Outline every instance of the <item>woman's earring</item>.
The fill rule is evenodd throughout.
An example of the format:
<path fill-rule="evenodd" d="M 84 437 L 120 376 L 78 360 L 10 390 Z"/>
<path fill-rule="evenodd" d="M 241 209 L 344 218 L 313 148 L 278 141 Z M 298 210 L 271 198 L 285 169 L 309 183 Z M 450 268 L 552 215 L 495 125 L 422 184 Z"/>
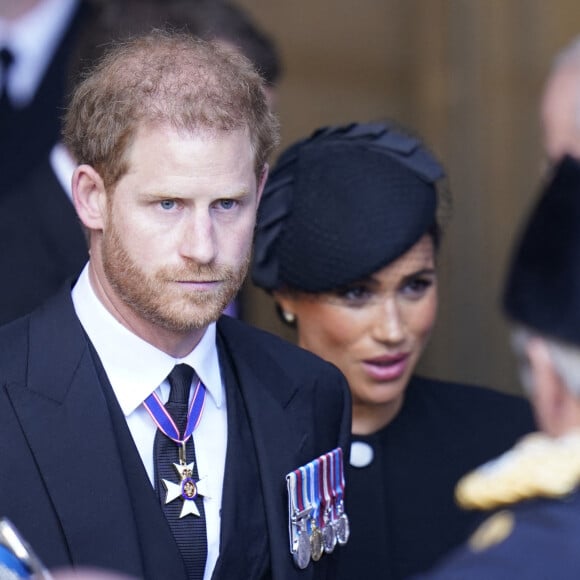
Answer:
<path fill-rule="evenodd" d="M 284 310 L 282 314 L 286 323 L 290 324 L 294 324 L 296 320 L 296 315 L 293 313 L 285 311 Z"/>

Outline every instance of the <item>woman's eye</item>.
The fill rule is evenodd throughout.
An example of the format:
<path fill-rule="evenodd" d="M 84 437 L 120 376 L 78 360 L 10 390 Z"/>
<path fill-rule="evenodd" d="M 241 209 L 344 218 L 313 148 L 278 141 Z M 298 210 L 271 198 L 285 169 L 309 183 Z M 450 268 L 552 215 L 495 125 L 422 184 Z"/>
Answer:
<path fill-rule="evenodd" d="M 354 287 L 346 288 L 336 292 L 335 295 L 341 302 L 353 305 L 359 305 L 367 302 L 372 299 L 373 294 L 367 287 L 361 286 Z"/>
<path fill-rule="evenodd" d="M 368 292 L 365 288 L 359 287 L 355 288 L 352 288 L 344 291 L 343 297 L 354 299 L 359 299 L 364 296 L 365 296 L 369 293 Z"/>
<path fill-rule="evenodd" d="M 162 209 L 166 210 L 170 210 L 174 208 L 175 206 L 175 201 L 173 200 L 162 200 L 160 203 Z"/>
<path fill-rule="evenodd" d="M 411 280 L 406 284 L 404 288 L 404 292 L 413 296 L 422 296 L 433 284 L 433 280 L 429 278 L 416 278 Z"/>

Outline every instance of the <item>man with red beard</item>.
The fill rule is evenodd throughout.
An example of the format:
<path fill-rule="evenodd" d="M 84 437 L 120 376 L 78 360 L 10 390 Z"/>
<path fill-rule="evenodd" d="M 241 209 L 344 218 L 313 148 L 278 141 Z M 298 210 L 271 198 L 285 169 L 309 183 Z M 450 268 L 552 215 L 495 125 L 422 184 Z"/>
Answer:
<path fill-rule="evenodd" d="M 297 523 L 287 509 L 286 475 L 347 443 L 350 423 L 348 387 L 338 371 L 310 354 L 220 314 L 239 289 L 248 268 L 258 204 L 267 175 L 267 158 L 277 141 L 277 124 L 266 104 L 263 82 L 246 59 L 232 49 L 174 33 L 156 32 L 114 47 L 74 91 L 65 119 L 64 139 L 79 163 L 73 177 L 73 199 L 79 217 L 89 233 L 90 260 L 78 279 L 38 310 L 0 330 L 0 516 L 9 517 L 49 568 L 68 566 L 105 568 L 145 579 L 331 579 L 334 562 L 330 555 L 310 563 L 302 557 L 298 567 L 292 562 Z"/>

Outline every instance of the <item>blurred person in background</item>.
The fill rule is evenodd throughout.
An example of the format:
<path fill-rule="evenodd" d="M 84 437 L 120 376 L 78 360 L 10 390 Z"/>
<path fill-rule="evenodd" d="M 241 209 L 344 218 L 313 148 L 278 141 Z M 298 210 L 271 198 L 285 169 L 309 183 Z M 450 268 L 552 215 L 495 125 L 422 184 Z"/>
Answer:
<path fill-rule="evenodd" d="M 504 309 L 513 326 L 513 346 L 520 363 L 522 382 L 533 406 L 539 431 L 528 435 L 512 449 L 465 476 L 457 486 L 457 500 L 466 509 L 494 512 L 473 534 L 467 543 L 434 572 L 423 577 L 432 580 L 503 580 L 519 578 L 530 580 L 576 580 L 580 574 L 580 553 L 578 549 L 580 530 L 580 293 L 580 163 L 566 155 L 555 169 L 528 219 L 515 248 L 504 289 Z"/>
<path fill-rule="evenodd" d="M 549 161 L 554 164 L 567 153 L 580 159 L 580 37 L 576 37 L 554 57 L 543 91 L 541 102 L 541 123 L 543 135 L 543 145 Z"/>
<path fill-rule="evenodd" d="M 0 199 L 4 194 L 6 188 L 25 178 L 30 169 L 47 156 L 60 134 L 60 119 L 64 111 L 65 97 L 70 53 L 82 27 L 92 17 L 88 2 L 81 0 L 0 0 Z"/>
<path fill-rule="evenodd" d="M 279 83 L 283 72 L 281 57 L 276 43 L 272 36 L 258 26 L 250 14 L 240 6 L 231 1 L 223 0 L 198 0 L 196 8 L 198 15 L 198 32 L 204 39 L 216 39 L 234 46 L 248 58 L 252 61 L 254 65 L 266 82 L 266 93 L 271 110 L 276 110 L 277 92 Z"/>
<path fill-rule="evenodd" d="M 400 579 L 427 568 L 467 537 L 479 516 L 458 509 L 453 494 L 455 484 L 465 472 L 505 450 L 534 426 L 530 410 L 525 400 L 491 390 L 419 377 L 414 372 L 435 322 L 438 301 L 437 252 L 441 238 L 441 219 L 448 205 L 443 169 L 419 139 L 386 123 L 369 123 L 323 128 L 288 148 L 279 158 L 264 189 L 256 235 L 252 277 L 255 284 L 273 294 L 282 319 L 297 328 L 298 344 L 336 365 L 347 378 L 353 399 L 352 442 L 347 481 L 346 509 L 351 522 L 351 538 L 341 553 L 338 579 Z"/>

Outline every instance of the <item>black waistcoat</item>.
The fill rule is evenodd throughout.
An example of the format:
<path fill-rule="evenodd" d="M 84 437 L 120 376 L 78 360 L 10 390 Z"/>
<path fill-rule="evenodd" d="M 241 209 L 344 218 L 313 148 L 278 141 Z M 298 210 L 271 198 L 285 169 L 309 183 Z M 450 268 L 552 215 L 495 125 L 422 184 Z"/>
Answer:
<path fill-rule="evenodd" d="M 267 580 L 270 576 L 270 566 L 266 520 L 253 436 L 251 431 L 245 404 L 233 363 L 221 344 L 219 350 L 222 374 L 226 387 L 228 437 L 221 514 L 220 554 L 211 580 L 229 580 L 234 577 L 246 580 Z M 148 580 L 186 580 L 185 566 L 135 445 L 122 412 L 98 356 L 92 349 L 100 381 L 104 391 L 111 415 L 115 436 L 123 464 L 140 550 L 140 565 L 129 566 L 123 571 Z"/>

